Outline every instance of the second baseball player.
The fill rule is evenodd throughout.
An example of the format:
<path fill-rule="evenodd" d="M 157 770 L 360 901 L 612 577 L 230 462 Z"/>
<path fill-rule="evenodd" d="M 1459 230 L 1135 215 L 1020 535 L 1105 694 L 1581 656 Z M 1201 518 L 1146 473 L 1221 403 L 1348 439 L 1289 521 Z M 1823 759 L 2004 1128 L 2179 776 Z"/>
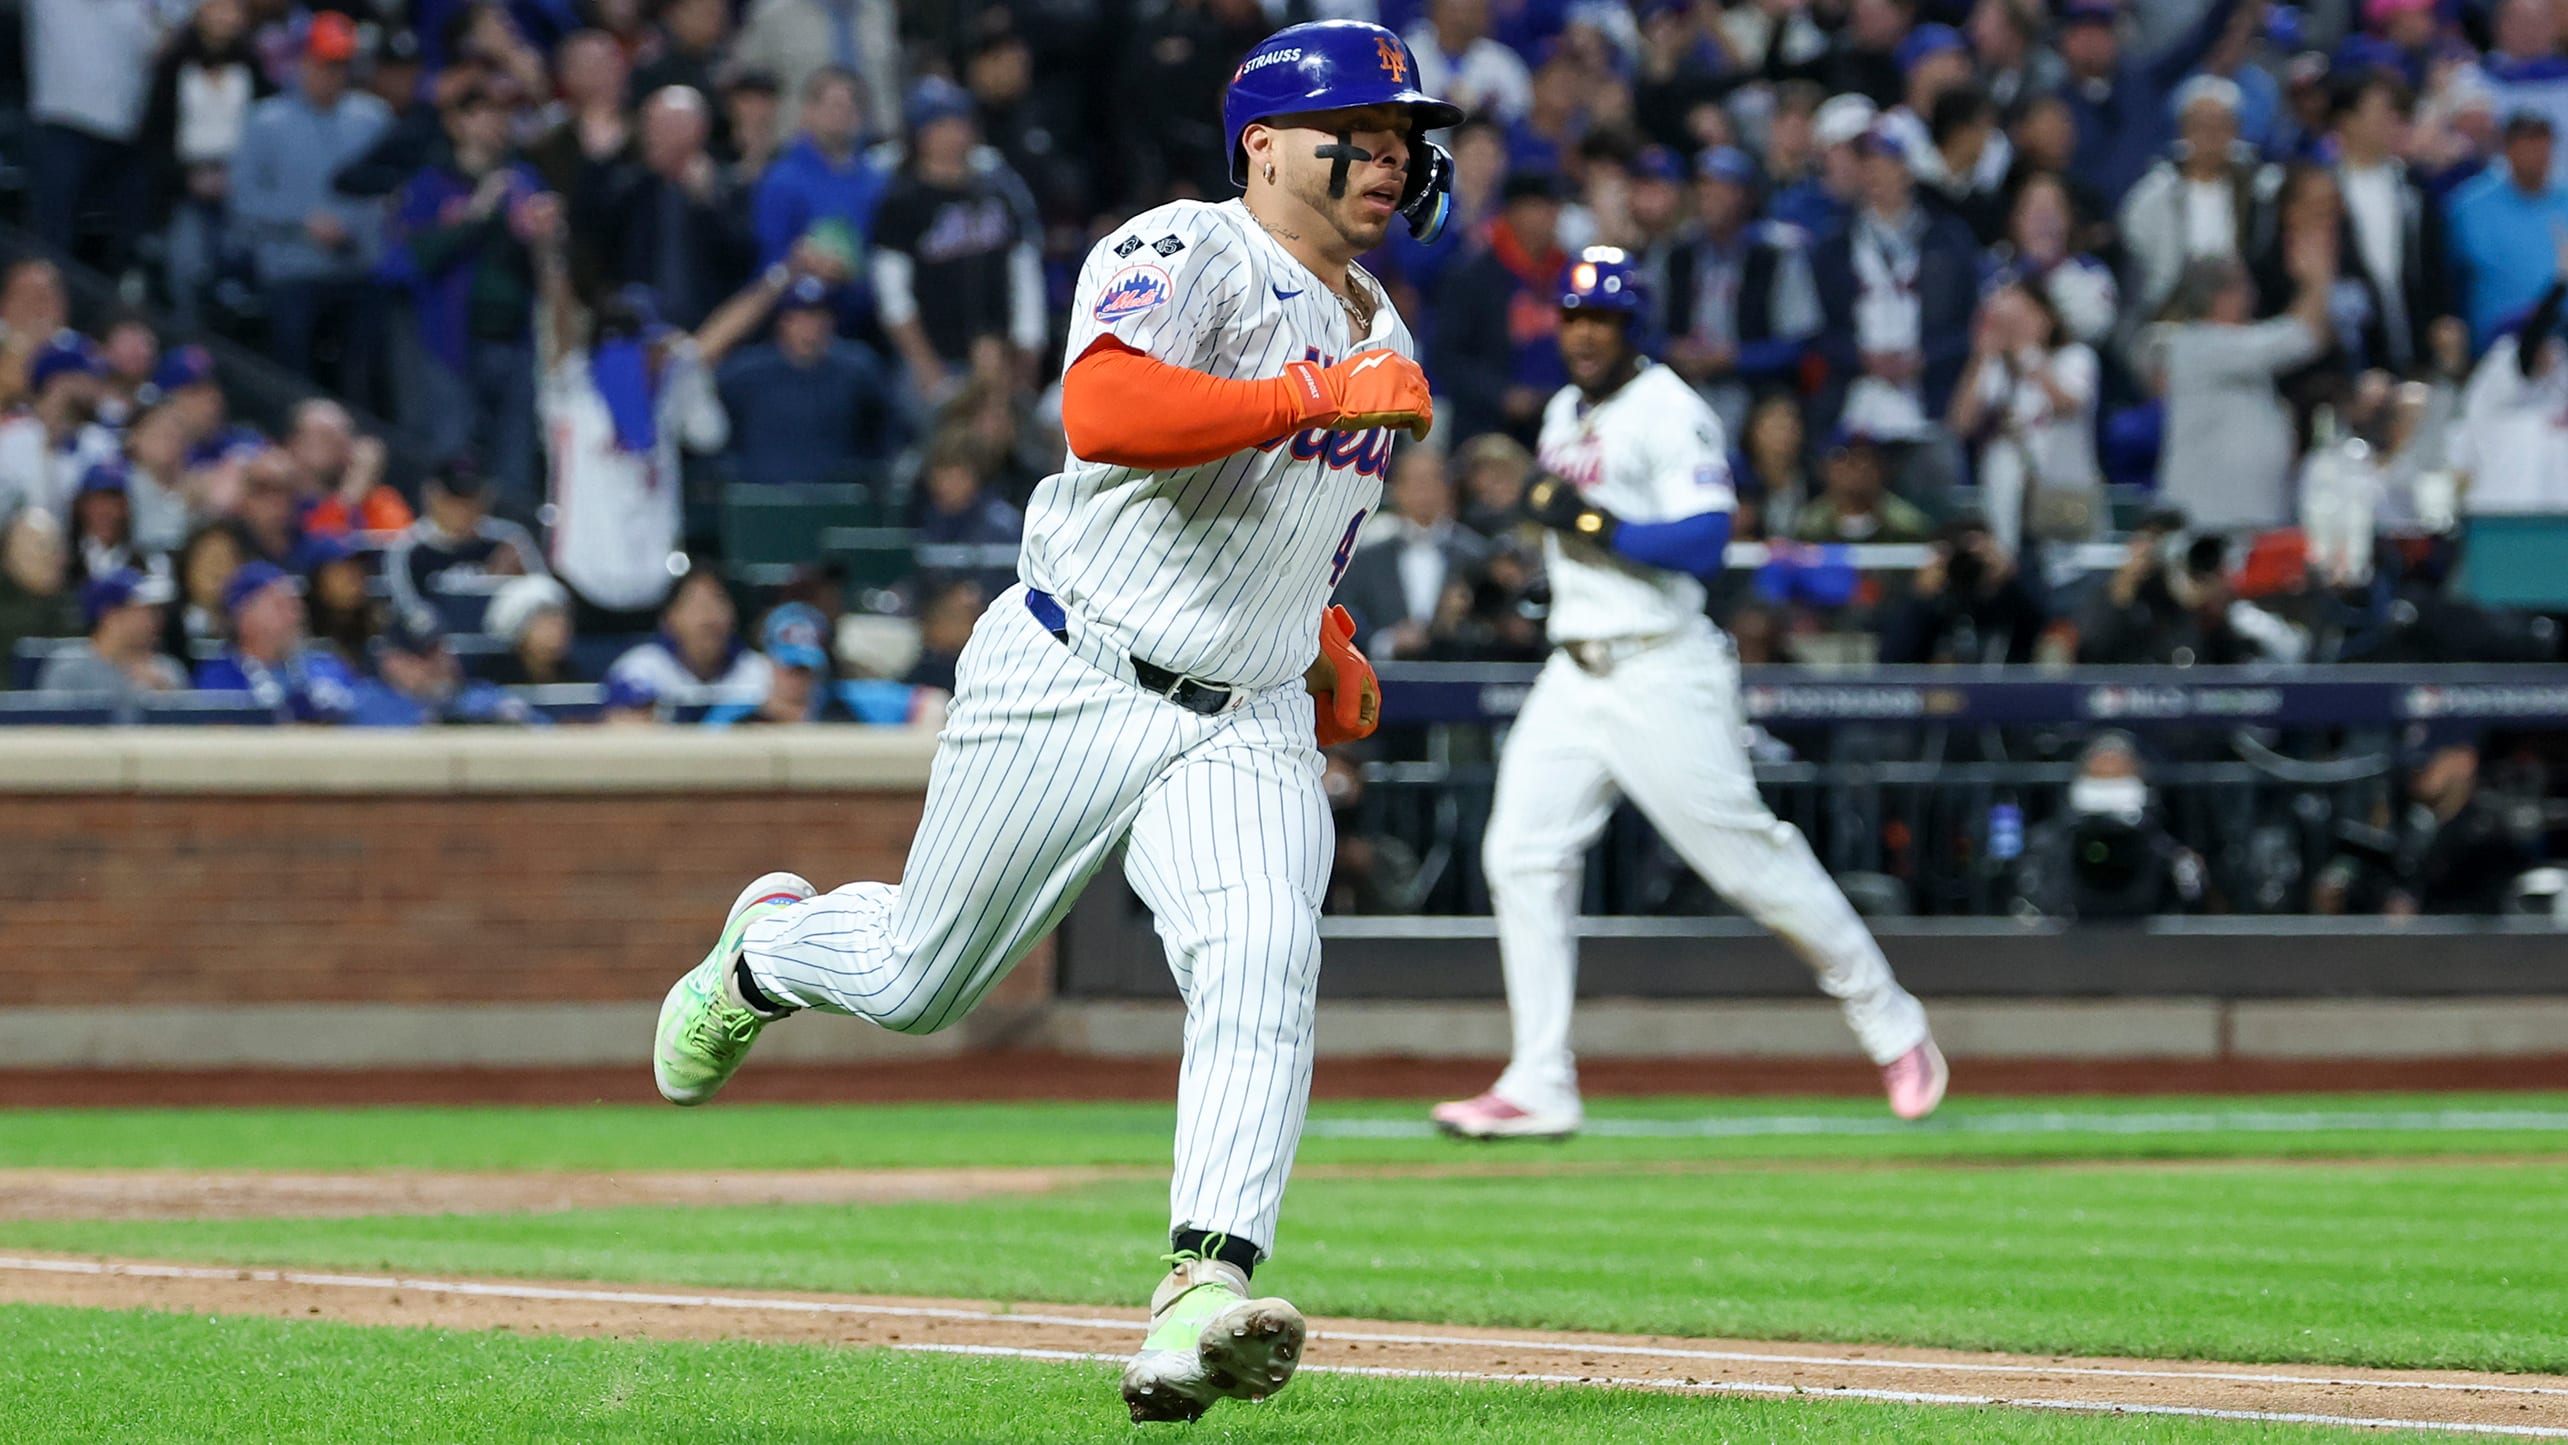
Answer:
<path fill-rule="evenodd" d="M 1940 1102 L 1949 1075 L 1918 1001 L 1898 984 L 1877 944 L 1795 828 L 1773 817 L 1757 791 L 1744 745 L 1735 650 L 1705 616 L 1704 578 L 1722 567 L 1734 498 L 1720 421 L 1688 385 L 1645 355 L 1638 335 L 1645 309 L 1638 271 L 1619 249 L 1596 247 L 1573 259 L 1562 278 L 1560 346 L 1572 382 L 1549 400 L 1539 434 L 1542 474 L 1526 496 L 1529 516 L 1545 528 L 1552 654 L 1505 742 L 1484 852 L 1512 1021 L 1512 1061 L 1487 1093 L 1436 1107 L 1432 1118 L 1449 1133 L 1478 1138 L 1566 1136 L 1584 1122 L 1569 1034 L 1576 980 L 1577 899 L 1586 852 L 1603 831 L 1618 797 L 1628 796 L 1689 867 L 1802 956 L 1881 1072 L 1895 1114 L 1921 1119 Z"/>

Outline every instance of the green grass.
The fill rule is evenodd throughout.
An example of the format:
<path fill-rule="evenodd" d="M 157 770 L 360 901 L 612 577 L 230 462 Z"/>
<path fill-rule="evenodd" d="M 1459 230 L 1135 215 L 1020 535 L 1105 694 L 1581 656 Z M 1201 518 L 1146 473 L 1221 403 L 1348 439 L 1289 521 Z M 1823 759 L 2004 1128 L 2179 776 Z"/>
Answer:
<path fill-rule="evenodd" d="M 1001 1105 L 733 1106 L 687 1111 L 655 1106 L 0 1111 L 0 1165 L 75 1167 L 554 1169 L 893 1167 L 1024 1165 L 1164 1165 L 1170 1156 L 1171 1104 L 1023 1103 Z M 2568 1153 L 2568 1094 L 2271 1097 L 2259 1099 L 1954 1099 L 1931 1122 L 1885 1134 L 1809 1134 L 1754 1137 L 1584 1137 L 1521 1157 L 1574 1162 L 1935 1159 L 1978 1160 L 2275 1157 Z M 1432 1137 L 1342 1137 L 1330 1131 L 1423 1125 L 1421 1104 L 1319 1104 L 1300 1157 L 1306 1163 L 1398 1163 L 1478 1157 Z M 1718 1100 L 1676 1099 L 1598 1101 L 1593 1116 L 1601 1124 L 1803 1118 L 1857 1128 L 1890 1127 L 1878 1100 Z M 2330 1118 L 2463 1111 L 2544 1115 L 2550 1128 L 2335 1128 L 2307 1131 L 2119 1131 L 2128 1121 L 2166 1114 L 2236 1116 L 2280 1111 Z M 2036 1114 L 2063 1121 L 2057 1132 L 1976 1132 Z"/>
<path fill-rule="evenodd" d="M 1502 1445 L 1546 1441 L 2068 1442 L 2141 1437 L 2139 1423 L 2006 1410 L 1772 1401 L 1596 1389 L 1556 1389 L 1307 1375 L 1262 1407 L 1223 1406 L 1199 1425 L 1138 1431 L 1124 1420 L 1108 1367 L 776 1346 L 518 1338 L 509 1334 L 363 1329 L 326 1323 L 0 1306 L 0 1439 L 32 1445 L 61 1441 L 312 1442 L 820 1442 L 1129 1442 L 1144 1440 Z M 2400 1435 L 2159 1417 L 2145 1423 L 2145 1439 L 2182 1445 L 2320 1444 L 2397 1439 Z"/>
<path fill-rule="evenodd" d="M 2568 1371 L 2568 1164 L 2494 1161 L 2422 1165 L 2194 1163 L 2174 1168 L 2034 1169 L 1922 1166 L 1885 1171 L 1769 1164 L 1695 1175 L 1616 1170 L 1505 1178 L 1305 1177 L 1293 1187 L 1277 1258 L 1259 1278 L 1314 1312 L 1512 1326 L 1932 1344 L 1993 1349 Z M 1155 1276 L 1165 1221 L 1163 1185 L 1148 1179 L 1102 1183 L 1043 1196 L 862 1207 L 631 1208 L 545 1215 L 276 1220 L 0 1222 L 0 1245 L 200 1260 L 1104 1303 L 1137 1303 Z M 1419 1153 L 1450 1159 L 1500 1156 L 1421 1140 Z"/>
<path fill-rule="evenodd" d="M 1416 1103 L 1323 1105 L 1304 1163 L 1385 1166 L 1389 1173 L 1306 1171 L 1292 1188 L 1277 1257 L 1257 1278 L 1313 1312 L 1503 1326 L 1910 1343 L 2022 1351 L 2568 1372 L 2568 1095 L 1956 1102 L 1932 1126 L 1877 1134 L 1874 1101 L 1620 1100 L 1597 1110 L 1605 1134 L 1509 1150 L 1413 1136 Z M 1131 1305 L 1145 1298 L 1164 1244 L 1168 1106 L 1021 1103 L 989 1106 L 0 1111 L 0 1167 L 647 1169 L 1114 1164 L 1138 1174 L 1050 1194 L 935 1204 L 614 1209 L 558 1214 L 301 1220 L 0 1222 L 0 1246 L 207 1261 Z M 349 1329 L 313 1323 L 0 1308 L 0 1382 L 1 1440 L 1134 1440 L 1100 1367 L 759 1346 L 697 1346 Z M 2326 1439 L 2326 1432 L 2242 1425 L 1309 1377 L 1265 1408 L 1225 1412 L 1183 1439 L 1348 1441 Z M 1512 1177 L 1417 1177 L 1398 1165 L 1526 1165 Z"/>

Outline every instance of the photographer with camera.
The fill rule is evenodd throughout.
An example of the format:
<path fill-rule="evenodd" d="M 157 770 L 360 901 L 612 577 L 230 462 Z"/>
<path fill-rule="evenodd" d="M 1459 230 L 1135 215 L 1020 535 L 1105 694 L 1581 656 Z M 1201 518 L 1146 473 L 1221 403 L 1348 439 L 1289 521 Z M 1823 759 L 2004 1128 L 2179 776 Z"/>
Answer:
<path fill-rule="evenodd" d="M 2068 787 L 2065 812 L 2033 831 L 2017 877 L 2019 897 L 2046 916 L 2084 919 L 2133 918 L 2200 909 L 2208 889 L 2204 860 L 2170 835 L 2157 812 L 2135 739 L 2119 730 L 2106 730 L 2089 741 L 2079 756 L 2079 772 Z"/>
<path fill-rule="evenodd" d="M 1968 514 L 1944 525 L 1930 546 L 1931 557 L 1914 576 L 1909 596 L 1892 608 L 1883 628 L 1880 656 L 1882 663 L 2029 663 L 2046 620 L 2045 609 L 1985 520 Z"/>
<path fill-rule="evenodd" d="M 2224 568 L 2225 542 L 2218 536 L 2188 537 L 2183 513 L 2171 508 L 2150 513 L 2133 532 L 2125 561 L 2090 602 L 2080 621 L 2079 661 L 2090 664 L 2212 666 L 2299 660 L 2307 651 L 2305 638 L 2284 621 L 2239 598 Z"/>

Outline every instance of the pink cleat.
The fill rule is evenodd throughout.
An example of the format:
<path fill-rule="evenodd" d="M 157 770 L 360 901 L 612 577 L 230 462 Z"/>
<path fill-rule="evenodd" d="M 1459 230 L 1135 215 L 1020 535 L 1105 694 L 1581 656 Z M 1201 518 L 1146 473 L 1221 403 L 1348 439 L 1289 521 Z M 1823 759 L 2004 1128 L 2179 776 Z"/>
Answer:
<path fill-rule="evenodd" d="M 1880 1068 L 1883 1082 L 1893 1114 L 1904 1120 L 1920 1120 L 1931 1114 L 1943 1099 L 1949 1079 L 1949 1066 L 1930 1036 L 1902 1056 Z"/>
<path fill-rule="evenodd" d="M 1582 1112 L 1574 1108 L 1564 1111 L 1529 1111 L 1492 1092 L 1471 1099 L 1440 1104 L 1431 1111 L 1431 1118 L 1447 1135 L 1474 1139 L 1528 1138 L 1563 1139 L 1575 1133 L 1583 1122 Z"/>

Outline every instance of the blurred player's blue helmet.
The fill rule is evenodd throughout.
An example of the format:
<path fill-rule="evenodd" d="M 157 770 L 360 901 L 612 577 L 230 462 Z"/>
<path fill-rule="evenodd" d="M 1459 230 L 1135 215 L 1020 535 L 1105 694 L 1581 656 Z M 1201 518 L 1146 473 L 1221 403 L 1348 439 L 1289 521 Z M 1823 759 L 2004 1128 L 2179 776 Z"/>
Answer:
<path fill-rule="evenodd" d="M 1647 299 L 1641 274 L 1626 252 L 1614 246 L 1589 246 L 1567 264 L 1562 275 L 1558 303 L 1561 310 L 1609 312 L 1631 318 L 1643 318 L 1647 312 Z"/>
<path fill-rule="evenodd" d="M 1327 20 L 1288 27 L 1265 39 L 1244 57 L 1224 95 L 1223 120 L 1232 183 L 1246 187 L 1247 163 L 1242 137 L 1249 124 L 1291 114 L 1378 105 L 1407 106 L 1415 121 L 1410 133 L 1412 156 L 1399 210 L 1418 239 L 1431 242 L 1440 233 L 1449 212 L 1450 155 L 1425 139 L 1425 132 L 1449 128 L 1464 119 L 1462 108 L 1417 90 L 1415 57 L 1396 33 L 1382 26 L 1353 20 Z M 1349 156 L 1342 137 L 1331 191 L 1342 194 Z"/>

